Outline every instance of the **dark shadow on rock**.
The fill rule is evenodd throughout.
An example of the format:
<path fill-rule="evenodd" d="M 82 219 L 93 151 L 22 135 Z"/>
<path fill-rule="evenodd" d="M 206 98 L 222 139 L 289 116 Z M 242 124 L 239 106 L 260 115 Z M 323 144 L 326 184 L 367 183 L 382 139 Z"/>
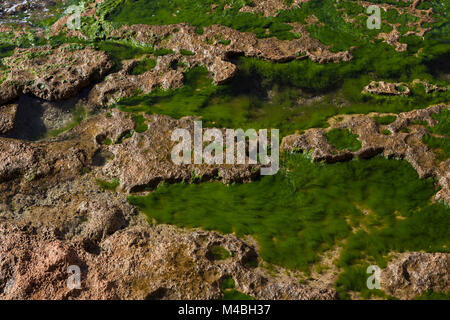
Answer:
<path fill-rule="evenodd" d="M 14 128 L 3 136 L 5 137 L 26 140 L 33 141 L 37 140 L 44 135 L 47 131 L 43 121 L 44 109 L 42 105 L 36 101 L 41 100 L 27 95 L 23 95 L 18 102 L 18 109 L 16 114 L 16 118 Z"/>

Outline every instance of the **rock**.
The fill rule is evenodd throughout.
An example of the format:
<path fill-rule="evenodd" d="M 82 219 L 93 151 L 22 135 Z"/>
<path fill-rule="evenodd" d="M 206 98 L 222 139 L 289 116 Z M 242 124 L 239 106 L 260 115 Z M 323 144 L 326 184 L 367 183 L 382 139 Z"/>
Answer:
<path fill-rule="evenodd" d="M 28 144 L 15 140 L 6 139 L 0 138 L 0 182 L 7 181 L 13 179 L 20 174 L 25 174 L 29 170 L 36 166 L 36 162 L 38 158 L 38 152 Z"/>
<path fill-rule="evenodd" d="M 405 43 L 400 43 L 399 40 L 401 36 L 400 32 L 398 31 L 394 28 L 390 33 L 381 33 L 378 35 L 378 39 L 381 39 L 388 44 L 396 48 L 394 49 L 399 52 L 403 52 L 407 51 L 408 45 Z"/>
<path fill-rule="evenodd" d="M 260 299 L 336 299 L 336 291 L 331 287 L 315 287 L 308 285 L 300 285 L 296 279 L 287 277 L 279 278 L 267 274 L 263 269 L 246 267 L 245 263 L 250 259 L 256 259 L 255 249 L 233 236 L 223 236 L 214 232 L 196 231 L 183 231 L 171 226 L 162 225 L 154 227 L 147 225 L 130 227 L 116 232 L 102 241 L 97 253 L 87 252 L 79 242 L 58 240 L 52 233 L 39 232 L 35 235 L 31 229 L 0 221 L 0 270 L 3 271 L 0 278 L 0 298 L 7 299 L 221 299 L 221 282 L 226 278 L 234 278 L 237 289 Z M 71 289 L 67 287 L 68 271 L 69 266 L 76 266 L 80 268 L 81 289 Z M 221 246 L 231 253 L 231 257 L 221 261 L 208 260 L 208 252 L 212 246 Z"/>
<path fill-rule="evenodd" d="M 75 249 L 55 239 L 46 239 L 41 236 L 33 236 L 31 232 L 25 228 L 12 225 L 0 222 L 0 269 L 7 271 L 0 277 L 0 297 L 3 299 L 63 299 L 67 298 L 68 289 L 66 288 L 67 268 L 71 265 L 81 265 L 81 263 Z"/>
<path fill-rule="evenodd" d="M 132 137 L 120 143 L 106 147 L 115 157 L 102 168 L 104 175 L 111 178 L 115 177 L 120 180 L 121 189 L 125 191 L 140 191 L 146 188 L 156 188 L 162 181 L 172 182 L 191 181 L 200 176 L 202 181 L 211 180 L 220 180 L 226 183 L 237 181 L 243 182 L 251 180 L 259 174 L 259 165 L 197 165 L 191 164 L 176 165 L 171 158 L 172 149 L 178 142 L 171 142 L 172 131 L 176 129 L 188 129 L 193 137 L 193 118 L 186 117 L 179 120 L 175 120 L 167 116 L 157 115 L 146 116 L 148 123 L 148 130 L 143 133 L 134 133 Z"/>
<path fill-rule="evenodd" d="M 29 22 L 30 18 L 33 17 L 39 16 L 39 18 L 43 20 L 49 18 L 53 15 L 53 10 L 49 10 L 53 6 L 58 2 L 68 0 L 54 0 L 50 1 L 42 0 L 2 0 L 2 5 L 0 8 L 0 23 L 7 23 L 14 24 L 15 27 L 20 26 L 18 27 L 26 26 Z"/>
<path fill-rule="evenodd" d="M 369 93 L 373 94 L 384 95 L 408 95 L 410 94 L 410 90 L 406 84 L 402 83 L 389 83 L 382 81 L 371 81 L 370 84 L 365 87 L 364 88 L 362 93 L 365 94 Z"/>
<path fill-rule="evenodd" d="M 396 259 L 388 264 L 381 274 L 381 281 L 382 289 L 394 296 L 401 299 L 412 299 L 423 294 L 428 291 L 446 293 L 450 288 L 450 254 L 440 253 L 409 252 L 401 255 Z"/>
<path fill-rule="evenodd" d="M 120 208 L 116 206 L 112 206 L 105 202 L 84 202 L 79 207 L 78 211 L 81 215 L 86 216 L 88 220 L 82 232 L 83 238 L 96 242 L 103 240 L 108 236 L 127 225 L 127 223 Z"/>
<path fill-rule="evenodd" d="M 415 35 L 424 39 L 425 33 L 431 30 L 431 28 L 423 27 L 433 22 L 432 11 L 433 13 L 433 8 L 431 8 L 424 10 L 417 9 L 417 5 L 423 0 L 414 0 L 409 6 L 401 9 L 394 5 L 383 3 L 378 3 L 377 6 L 383 9 L 385 12 L 389 10 L 395 10 L 402 14 L 407 14 L 417 17 L 417 21 L 408 23 L 408 27 L 412 29 L 406 32 L 405 36 Z M 401 52 L 407 51 L 408 45 L 399 41 L 402 35 L 397 29 L 401 25 L 397 23 L 392 24 L 388 23 L 392 27 L 392 31 L 388 33 L 379 33 L 377 38 L 383 40 L 388 44 L 394 47 L 396 51 Z M 369 2 L 361 2 L 362 7 L 367 7 L 371 5 Z M 384 20 L 383 23 L 387 23 Z"/>
<path fill-rule="evenodd" d="M 81 89 L 89 85 L 92 81 L 101 79 L 109 70 L 114 65 L 105 53 L 88 48 L 80 49 L 73 49 L 68 45 L 64 45 L 56 49 L 49 47 L 40 47 L 25 49 L 16 49 L 13 55 L 2 60 L 9 71 L 6 79 L 0 86 L 0 104 L 6 103 L 19 97 L 21 94 L 28 93 L 40 98 L 51 101 L 56 100 L 66 99 L 78 94 Z"/>
<path fill-rule="evenodd" d="M 277 16 L 277 12 L 281 10 L 287 10 L 301 5 L 301 3 L 309 1 L 310 0 L 296 0 L 292 1 L 289 5 L 285 0 L 253 0 L 251 5 L 244 5 L 240 10 L 240 12 L 258 13 L 261 12 L 265 14 L 263 15 L 267 17 L 270 16 Z"/>
<path fill-rule="evenodd" d="M 425 81 L 423 81 L 419 79 L 414 79 L 412 83 L 413 86 L 422 85 L 423 85 L 427 94 L 435 92 L 446 92 L 448 88 L 447 87 L 443 87 L 433 84 L 431 84 Z"/>
<path fill-rule="evenodd" d="M 15 121 L 18 105 L 16 104 L 11 104 L 13 105 L 8 105 L 0 106 L 0 134 L 4 134 L 8 132 L 13 129 Z"/>
<path fill-rule="evenodd" d="M 214 78 L 213 79 L 215 83 L 219 85 L 225 83 L 234 77 L 237 71 L 237 67 L 232 63 L 230 62 L 224 61 L 217 57 L 215 62 L 212 64 L 208 70 L 213 74 L 214 74 Z"/>
<path fill-rule="evenodd" d="M 9 103 L 18 98 L 21 94 L 21 89 L 19 86 L 13 85 L 7 85 L 5 81 L 0 84 L 0 106 L 4 104 Z"/>

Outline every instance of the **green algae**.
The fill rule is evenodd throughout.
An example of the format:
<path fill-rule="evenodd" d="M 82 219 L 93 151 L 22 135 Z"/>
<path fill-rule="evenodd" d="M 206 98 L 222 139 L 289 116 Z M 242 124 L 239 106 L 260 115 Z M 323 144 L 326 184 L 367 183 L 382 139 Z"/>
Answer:
<path fill-rule="evenodd" d="M 156 65 L 156 60 L 149 58 L 144 58 L 144 59 L 138 62 L 131 72 L 132 75 L 140 75 L 144 73 L 153 69 Z"/>
<path fill-rule="evenodd" d="M 278 64 L 247 58 L 240 58 L 237 62 L 239 70 L 238 74 L 229 84 L 218 86 L 213 85 L 206 69 L 197 67 L 185 73 L 185 84 L 182 88 L 174 90 L 156 90 L 149 94 L 122 99 L 115 105 L 123 111 L 166 114 L 176 118 L 187 116 L 201 116 L 206 126 L 217 126 L 235 128 L 279 128 L 282 135 L 314 127 L 326 127 L 328 118 L 338 114 L 380 112 L 397 113 L 419 108 L 424 108 L 431 104 L 450 100 L 449 92 L 427 94 L 422 90 L 412 90 L 411 96 L 406 97 L 362 96 L 361 92 L 363 88 L 371 79 L 363 75 L 358 78 L 346 78 L 354 74 L 354 68 L 347 64 L 320 65 L 307 60 Z M 320 95 L 313 103 L 298 101 L 306 95 L 306 97 Z M 270 99 L 266 96 L 268 91 L 274 93 Z M 344 101 L 343 106 L 335 101 Z"/>
<path fill-rule="evenodd" d="M 316 0 L 307 2 L 288 10 L 280 10 L 275 17 L 266 17 L 260 13 L 241 12 L 240 9 L 245 5 L 252 5 L 251 1 L 205 0 L 174 0 L 170 1 L 158 0 L 107 0 L 99 6 L 99 13 L 101 17 L 115 25 L 130 24 L 140 24 L 163 25 L 181 23 L 185 22 L 197 27 L 200 33 L 204 27 L 216 24 L 224 25 L 243 32 L 252 32 L 261 38 L 274 36 L 284 40 L 294 39 L 301 36 L 292 32 L 292 26 L 288 23 L 299 23 L 307 25 L 307 30 L 311 36 L 332 47 L 332 51 L 347 50 L 352 46 L 360 45 L 374 39 L 380 32 L 390 32 L 393 28 L 387 23 L 395 23 L 406 32 L 408 23 L 416 21 L 418 18 L 408 13 L 399 14 L 396 10 L 389 10 L 382 13 L 383 22 L 381 29 L 369 30 L 366 25 L 367 15 L 364 8 L 358 4 L 350 1 Z M 318 19 L 318 23 L 307 24 L 307 18 L 313 15 Z M 354 22 L 351 23 L 343 17 L 343 10 Z M 439 19 L 444 14 L 437 11 L 436 15 Z M 401 6 L 401 3 L 396 2 L 395 6 Z M 210 7 L 216 5 L 214 9 Z"/>
<path fill-rule="evenodd" d="M 16 46 L 11 44 L 7 44 L 0 43 L 0 58 L 7 57 L 13 54 Z"/>
<path fill-rule="evenodd" d="M 235 289 L 235 283 L 234 279 L 230 277 L 231 278 L 226 278 L 222 280 L 222 291 L 223 295 L 222 300 L 254 300 L 254 298 L 239 291 Z"/>
<path fill-rule="evenodd" d="M 223 247 L 217 245 L 210 248 L 210 250 L 211 258 L 214 260 L 224 260 L 232 256 L 230 252 Z"/>
<path fill-rule="evenodd" d="M 306 270 L 317 261 L 318 254 L 347 241 L 338 263 L 343 271 L 336 285 L 341 297 L 346 298 L 348 290 L 360 291 L 364 297 L 382 293 L 369 291 L 366 287 L 368 261 L 382 265 L 386 262 L 386 254 L 392 250 L 448 251 L 449 237 L 448 208 L 441 204 L 430 204 L 429 200 L 434 192 L 431 180 L 420 181 L 409 165 L 402 162 L 377 159 L 325 166 L 308 162 L 301 156 L 287 156 L 286 168 L 290 170 L 248 185 L 225 186 L 218 184 L 163 186 L 146 198 L 130 197 L 130 200 L 158 222 L 190 227 L 195 226 L 241 235 L 252 234 L 262 245 L 261 255 L 266 261 L 296 269 Z M 168 114 L 177 118 L 187 115 L 200 115 L 210 126 L 254 128 L 279 127 L 284 135 L 299 129 L 327 126 L 326 118 L 340 113 L 399 112 L 425 107 L 434 103 L 449 101 L 449 93 L 425 94 L 420 88 L 412 89 L 410 97 L 391 97 L 361 96 L 360 91 L 371 79 L 365 75 L 371 73 L 377 78 L 405 82 L 417 78 L 437 83 L 433 69 L 448 56 L 449 46 L 436 39 L 445 35 L 445 24 L 431 31 L 424 43 L 412 38 L 402 39 L 411 45 L 408 53 L 397 53 L 387 45 L 376 41 L 373 46 L 366 41 L 380 32 L 391 31 L 384 25 L 381 31 L 368 31 L 343 22 L 329 1 L 311 1 L 301 8 L 282 12 L 278 18 L 264 18 L 258 15 L 245 14 L 236 18 L 241 1 L 229 11 L 224 10 L 222 0 L 216 17 L 192 17 L 192 10 L 186 14 L 179 7 L 192 5 L 192 1 L 153 1 L 139 0 L 122 2 L 122 6 L 105 11 L 106 18 L 115 23 L 136 23 L 165 24 L 185 21 L 197 26 L 198 30 L 217 21 L 238 30 L 254 32 L 258 37 L 275 36 L 281 39 L 292 39 L 298 36 L 291 33 L 285 22 L 303 22 L 311 14 L 316 15 L 321 23 L 308 26 L 307 30 L 323 43 L 331 45 L 333 51 L 345 50 L 354 45 L 363 47 L 352 52 L 355 58 L 351 62 L 322 65 L 306 60 L 275 64 L 254 59 L 242 59 L 238 61 L 240 73 L 232 83 L 224 86 L 213 86 L 204 69 L 194 69 L 187 73 L 186 87 L 175 90 L 158 90 L 151 94 L 122 100 L 117 106 L 125 111 Z M 111 55 L 118 66 L 122 60 L 155 53 L 153 48 L 107 40 L 106 24 L 87 21 L 93 41 L 87 43 Z M 301 94 L 297 89 L 325 97 L 313 105 L 300 105 L 296 102 Z M 362 6 L 342 0 L 336 9 L 347 9 L 351 18 L 361 14 Z M 388 13 L 383 18 L 403 24 L 400 28 L 415 18 Z M 242 298 L 234 288 L 234 284 L 225 285 L 224 298 Z M 145 129 L 142 115 L 133 115 L 136 133 Z M 132 74 L 140 74 L 152 69 L 151 64 L 133 70 Z M 371 1 L 401 6 L 405 4 L 397 1 Z M 271 89 L 275 94 L 271 102 L 263 93 Z M 336 98 L 346 100 L 342 107 L 333 103 Z M 114 1 L 107 1 L 100 6 L 100 13 Z M 155 18 L 149 13 L 148 4 L 155 6 Z M 23 38 L 21 47 L 37 41 Z M 214 208 L 210 217 L 202 210 Z M 433 133 L 444 134 L 438 125 Z M 117 143 L 132 135 L 127 132 Z M 424 49 L 417 57 L 409 55 L 418 51 Z M 171 54 L 162 49 L 156 55 Z M 197 1 L 197 5 L 209 3 L 213 1 Z M 173 16 L 175 8 L 181 12 Z"/>
<path fill-rule="evenodd" d="M 429 290 L 422 295 L 416 298 L 416 300 L 450 300 L 450 291 L 445 292 L 447 293 L 436 292 Z"/>
<path fill-rule="evenodd" d="M 144 116 L 139 114 L 136 114 L 132 116 L 133 122 L 134 120 L 135 126 L 134 131 L 138 133 L 142 133 L 146 131 L 147 131 L 148 127 L 147 122 Z"/>
<path fill-rule="evenodd" d="M 383 125 L 387 125 L 393 123 L 397 118 L 397 116 L 387 115 L 385 116 L 375 116 L 374 119 L 378 124 Z"/>
<path fill-rule="evenodd" d="M 98 179 L 96 181 L 99 187 L 104 191 L 115 191 L 120 184 L 120 181 L 116 178 L 115 178 L 111 181 L 107 181 Z"/>
<path fill-rule="evenodd" d="M 444 161 L 450 158 L 450 137 L 437 137 L 430 135 L 426 135 L 422 138 L 422 142 L 432 149 L 436 154 L 438 159 L 442 161 Z"/>
<path fill-rule="evenodd" d="M 159 223 L 174 224 L 181 227 L 199 227 L 224 233 L 234 233 L 239 236 L 252 235 L 261 245 L 260 255 L 265 261 L 293 269 L 308 270 L 310 265 L 316 263 L 320 253 L 331 249 L 345 239 L 345 245 L 339 261 L 341 267 L 349 270 L 364 263 L 369 259 L 381 264 L 385 262 L 385 255 L 392 250 L 399 251 L 411 250 L 442 251 L 447 252 L 450 244 L 448 209 L 444 204 L 432 204 L 430 200 L 435 191 L 432 180 L 420 180 L 412 167 L 404 161 L 377 158 L 324 165 L 310 162 L 304 155 L 289 155 L 285 157 L 284 170 L 276 176 L 264 177 L 250 184 L 239 184 L 227 186 L 217 183 L 163 185 L 147 196 L 130 196 L 128 200 L 146 214 L 150 220 L 154 219 Z M 360 230 L 355 234 L 352 229 Z"/>
<path fill-rule="evenodd" d="M 188 0 L 174 0 L 170 1 L 160 0 L 139 0 L 135 1 L 123 0 L 109 0 L 99 6 L 100 14 L 108 21 L 112 21 L 115 25 L 130 24 L 140 24 L 163 25 L 187 22 L 192 25 L 201 28 L 215 24 L 225 25 L 244 32 L 253 32 L 259 37 L 263 37 L 276 36 L 281 39 L 294 39 L 296 36 L 289 31 L 293 28 L 286 24 L 279 22 L 275 19 L 257 14 L 243 13 L 238 11 L 247 1 L 234 2 L 225 0 L 220 1 L 200 0 L 196 1 Z M 211 12 L 211 5 L 215 3 L 219 4 L 217 8 Z M 225 9 L 226 4 L 232 4 L 231 8 Z"/>
<path fill-rule="evenodd" d="M 335 128 L 326 133 L 326 137 L 333 146 L 339 150 L 348 150 L 353 152 L 358 151 L 362 147 L 362 143 L 357 139 L 358 135 L 352 133 L 350 129 L 341 129 Z"/>
<path fill-rule="evenodd" d="M 437 122 L 433 127 L 429 127 L 426 122 L 422 124 L 426 126 L 426 128 L 431 134 L 426 135 L 422 138 L 422 142 L 431 148 L 436 154 L 439 160 L 444 161 L 450 158 L 450 110 L 444 109 L 439 113 L 431 115 L 433 119 L 437 121 Z"/>
<path fill-rule="evenodd" d="M 448 109 L 443 109 L 440 113 L 431 115 L 433 116 L 431 117 L 436 120 L 437 124 L 432 128 L 427 127 L 427 130 L 435 134 L 450 136 L 450 110 Z"/>

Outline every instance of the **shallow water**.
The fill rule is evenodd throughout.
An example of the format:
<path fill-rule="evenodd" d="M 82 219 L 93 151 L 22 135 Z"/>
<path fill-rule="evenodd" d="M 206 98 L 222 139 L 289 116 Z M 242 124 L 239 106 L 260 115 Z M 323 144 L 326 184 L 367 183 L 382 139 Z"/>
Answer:
<path fill-rule="evenodd" d="M 62 132 L 72 124 L 75 120 L 77 107 L 83 106 L 85 98 L 90 88 L 86 88 L 81 92 L 79 96 L 67 100 L 50 102 L 28 95 L 22 95 L 17 102 L 18 106 L 14 128 L 6 134 L 0 136 L 5 137 L 25 140 L 30 141 L 35 141 L 47 137 L 55 136 L 57 132 Z"/>
<path fill-rule="evenodd" d="M 59 0 L 2 0 L 0 11 L 0 25 L 6 23 L 25 24 L 32 20 L 39 20 L 44 19 L 52 15 L 51 8 L 55 6 L 56 4 L 62 2 Z"/>

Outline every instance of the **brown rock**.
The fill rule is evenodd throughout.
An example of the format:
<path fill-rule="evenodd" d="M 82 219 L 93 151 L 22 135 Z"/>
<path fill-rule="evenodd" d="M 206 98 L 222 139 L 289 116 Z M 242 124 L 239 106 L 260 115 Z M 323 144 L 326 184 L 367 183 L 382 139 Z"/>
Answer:
<path fill-rule="evenodd" d="M 336 299 L 336 291 L 332 288 L 317 288 L 306 285 L 300 285 L 295 278 L 278 278 L 268 275 L 261 269 L 246 268 L 245 262 L 256 257 L 254 249 L 233 236 L 223 236 L 213 232 L 195 231 L 182 231 L 170 226 L 136 226 L 115 232 L 101 243 L 98 253 L 88 253 L 76 242 L 63 241 L 56 239 L 52 233 L 41 233 L 33 234 L 29 228 L 16 226 L 2 221 L 0 227 L 0 276 L 0 298 L 5 299 L 204 299 L 219 299 L 222 294 L 220 289 L 222 279 L 231 277 L 235 280 L 237 289 L 260 299 Z M 68 289 L 67 284 L 69 266 L 79 266 L 81 273 L 81 289 Z M 232 257 L 222 261 L 210 260 L 208 253 L 212 246 L 221 246 L 232 253 Z"/>
<path fill-rule="evenodd" d="M 18 105 L 16 104 L 12 104 L 14 105 L 7 105 L 1 106 L 0 104 L 0 134 L 4 134 L 13 129 L 15 121 Z"/>
<path fill-rule="evenodd" d="M 178 142 L 171 142 L 172 131 L 176 129 L 188 129 L 193 137 L 193 118 L 187 117 L 179 120 L 175 120 L 167 116 L 158 115 L 146 116 L 149 129 L 143 133 L 136 133 L 130 138 L 119 144 L 106 147 L 115 157 L 103 167 L 103 173 L 110 178 L 115 177 L 120 180 L 121 188 L 126 191 L 138 191 L 148 188 L 154 188 L 161 182 L 166 181 L 170 182 L 193 181 L 194 177 L 193 173 L 204 181 L 209 180 L 220 180 L 226 183 L 234 181 L 249 181 L 259 173 L 259 165 L 193 165 L 177 165 L 172 162 L 171 155 L 172 149 Z"/>
<path fill-rule="evenodd" d="M 413 299 L 418 296 L 422 295 L 427 291 L 439 292 L 446 293 L 450 288 L 450 254 L 438 253 L 409 252 L 405 253 L 393 261 L 390 262 L 386 268 L 382 271 L 381 278 L 382 289 L 394 296 L 401 299 Z"/>
<path fill-rule="evenodd" d="M 59 100 L 69 98 L 75 95 L 84 87 L 90 84 L 94 80 L 100 80 L 112 66 L 112 63 L 106 54 L 89 48 L 78 50 L 72 50 L 68 44 L 55 49 L 48 47 L 41 47 L 26 49 L 16 49 L 13 55 L 3 59 L 3 63 L 9 70 L 6 80 L 0 85 L 0 105 L 19 97 L 23 93 L 30 93 L 40 98 L 47 100 Z"/>
<path fill-rule="evenodd" d="M 409 95 L 410 91 L 410 90 L 406 84 L 402 83 L 389 83 L 382 81 L 371 81 L 370 84 L 365 87 L 364 88 L 362 93 L 368 93 L 382 95 Z M 400 88 L 404 88 L 401 91 Z"/>
<path fill-rule="evenodd" d="M 299 6 L 303 3 L 310 0 L 295 0 L 290 3 L 292 4 L 287 4 L 287 2 L 283 0 L 253 0 L 251 6 L 247 5 L 243 6 L 240 10 L 240 12 L 258 13 L 261 12 L 265 14 L 263 15 L 267 17 L 270 16 L 277 16 L 278 11 L 283 10 L 287 10 Z"/>

